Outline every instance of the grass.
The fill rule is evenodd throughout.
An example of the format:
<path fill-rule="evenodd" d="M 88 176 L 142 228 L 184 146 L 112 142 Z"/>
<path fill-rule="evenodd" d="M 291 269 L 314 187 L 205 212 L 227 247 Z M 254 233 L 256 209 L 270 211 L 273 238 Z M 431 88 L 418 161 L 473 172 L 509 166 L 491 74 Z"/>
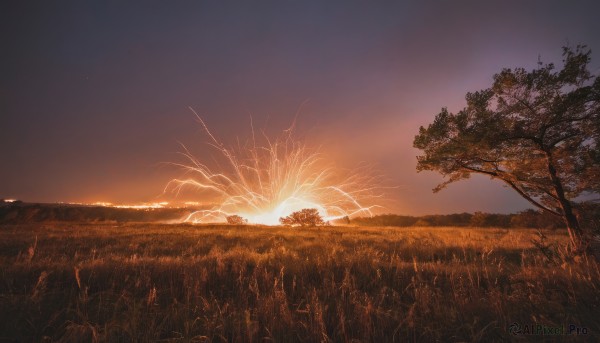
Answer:
<path fill-rule="evenodd" d="M 0 225 L 0 341 L 96 342 L 344 342 L 527 341 L 597 341 L 600 333 L 600 270 L 597 262 L 585 259 L 567 265 L 548 261 L 531 242 L 537 232 L 525 229 L 423 228 L 376 228 L 330 227 L 318 229 L 297 229 L 248 226 L 204 226 L 149 224 L 47 224 Z M 587 335 L 538 336 L 534 335 L 511 336 L 507 328 L 513 323 L 567 328 L 571 324 L 587 330 Z M 550 242 L 567 242 L 564 231 L 544 231 Z"/>

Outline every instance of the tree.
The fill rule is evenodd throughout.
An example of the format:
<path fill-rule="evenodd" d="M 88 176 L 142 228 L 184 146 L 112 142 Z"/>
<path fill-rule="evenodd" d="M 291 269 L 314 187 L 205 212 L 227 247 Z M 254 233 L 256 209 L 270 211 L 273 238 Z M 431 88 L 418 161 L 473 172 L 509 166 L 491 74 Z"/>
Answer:
<path fill-rule="evenodd" d="M 572 246 L 578 250 L 584 249 L 583 232 L 574 210 L 574 199 L 585 194 L 598 194 L 600 189 L 600 79 L 588 70 L 591 52 L 584 45 L 575 48 L 563 47 L 563 68 L 555 71 L 555 65 L 538 62 L 537 70 L 527 71 L 523 68 L 505 69 L 495 75 L 492 87 L 466 95 L 467 106 L 455 115 L 444 108 L 427 128 L 421 127 L 413 145 L 424 152 L 418 158 L 417 171 L 438 171 L 447 179 L 435 188 L 435 193 L 453 182 L 468 178 L 472 174 L 482 174 L 502 181 L 535 206 L 562 219 L 567 226 Z"/>
<path fill-rule="evenodd" d="M 226 217 L 226 219 L 228 224 L 239 225 L 244 225 L 248 223 L 247 219 L 244 218 L 238 215 L 230 215 Z"/>
<path fill-rule="evenodd" d="M 292 225 L 309 226 L 313 226 L 324 225 L 323 219 L 318 212 L 318 210 L 313 208 L 314 209 L 303 209 L 300 211 L 293 212 L 293 213 L 286 217 L 281 217 L 279 220 L 282 225 Z"/>

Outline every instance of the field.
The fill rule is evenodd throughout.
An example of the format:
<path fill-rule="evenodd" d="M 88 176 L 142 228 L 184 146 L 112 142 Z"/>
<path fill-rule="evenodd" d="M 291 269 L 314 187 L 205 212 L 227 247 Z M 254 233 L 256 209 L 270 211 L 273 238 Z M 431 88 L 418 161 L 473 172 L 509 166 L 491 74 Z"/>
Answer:
<path fill-rule="evenodd" d="M 585 259 L 564 263 L 559 259 L 550 260 L 530 241 L 538 237 L 537 231 L 528 229 L 426 228 L 371 228 L 345 227 L 304 228 L 146 224 L 101 224 L 41 223 L 0 226 L 0 341 L 90 342 L 149 342 L 330 342 L 541 341 L 591 342 L 600 340 L 600 268 L 595 261 Z M 565 243 L 567 238 L 563 230 L 544 231 L 549 243 Z M 515 336 L 508 329 L 515 322 L 523 330 Z"/>

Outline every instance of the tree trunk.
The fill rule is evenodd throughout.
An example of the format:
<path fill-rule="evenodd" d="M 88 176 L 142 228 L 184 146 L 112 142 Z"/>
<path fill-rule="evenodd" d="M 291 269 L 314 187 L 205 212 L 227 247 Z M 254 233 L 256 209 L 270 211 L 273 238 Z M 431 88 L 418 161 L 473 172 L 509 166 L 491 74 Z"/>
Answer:
<path fill-rule="evenodd" d="M 568 200 L 564 199 L 566 200 L 565 205 L 561 200 L 561 206 L 563 210 L 564 214 L 564 219 L 567 225 L 567 227 L 572 246 L 578 252 L 583 252 L 584 248 L 583 233 L 579 225 L 577 217 L 573 214 L 572 207 Z"/>
<path fill-rule="evenodd" d="M 561 207 L 563 219 L 567 227 L 572 247 L 577 252 L 581 252 L 584 250 L 583 233 L 577 218 L 573 212 L 572 206 L 570 202 L 566 197 L 562 185 L 562 183 L 553 164 L 553 160 L 550 152 L 546 152 L 548 164 L 548 170 L 553 184 L 557 199 Z"/>

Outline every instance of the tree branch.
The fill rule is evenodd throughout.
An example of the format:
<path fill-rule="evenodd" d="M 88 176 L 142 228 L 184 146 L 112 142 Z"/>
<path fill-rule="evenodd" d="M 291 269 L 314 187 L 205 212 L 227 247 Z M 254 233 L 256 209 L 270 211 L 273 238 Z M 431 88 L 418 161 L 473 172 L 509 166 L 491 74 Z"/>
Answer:
<path fill-rule="evenodd" d="M 572 134 L 566 135 L 557 139 L 550 143 L 549 143 L 548 147 L 551 148 L 555 147 L 557 144 L 565 140 L 574 137 L 576 137 L 580 134 L 578 133 L 574 133 Z"/>
<path fill-rule="evenodd" d="M 526 102 L 518 97 L 514 95 L 510 96 L 515 100 L 520 103 L 524 106 L 535 116 L 537 116 L 537 114 L 536 110 L 532 108 L 530 104 L 527 102 Z"/>
<path fill-rule="evenodd" d="M 463 164 L 460 164 L 461 167 L 472 172 L 492 176 L 493 178 L 497 178 L 503 181 L 516 191 L 520 195 L 528 201 L 535 206 L 552 214 L 557 216 L 562 217 L 562 214 L 547 207 L 535 200 L 518 187 L 515 183 L 502 177 L 497 173 L 495 172 L 482 170 L 470 167 Z"/>
<path fill-rule="evenodd" d="M 529 196 L 519 188 L 513 183 L 507 180 L 503 179 L 501 179 L 528 201 L 532 204 L 556 216 L 563 217 L 561 216 L 563 215 L 558 212 L 548 208 L 549 207 L 544 206 Z"/>

